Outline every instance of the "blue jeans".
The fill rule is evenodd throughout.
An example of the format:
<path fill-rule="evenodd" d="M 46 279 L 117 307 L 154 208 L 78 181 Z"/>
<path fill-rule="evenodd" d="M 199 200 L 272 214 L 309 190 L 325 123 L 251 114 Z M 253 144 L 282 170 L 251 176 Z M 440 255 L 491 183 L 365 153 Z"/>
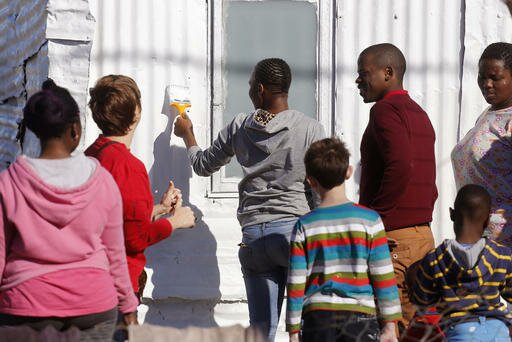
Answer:
<path fill-rule="evenodd" d="M 368 342 L 380 340 L 380 332 L 379 323 L 376 315 L 371 315 L 355 312 L 333 310 L 335 311 L 319 310 L 314 310 L 303 315 L 302 338 L 302 342 L 330 342 L 347 341 Z"/>
<path fill-rule="evenodd" d="M 250 324 L 259 328 L 267 335 L 270 342 L 274 341 L 285 292 L 289 260 L 290 242 L 291 233 L 297 219 L 275 221 L 244 227 L 242 231 L 243 235 L 239 251 L 239 259 L 242 267 L 249 309 Z"/>
<path fill-rule="evenodd" d="M 505 323 L 497 319 L 487 319 L 481 315 L 478 322 L 472 322 L 460 323 L 452 326 L 445 330 L 446 341 L 453 342 L 468 342 L 472 341 L 485 342 L 500 342 L 511 341 L 509 334 L 509 329 Z"/>

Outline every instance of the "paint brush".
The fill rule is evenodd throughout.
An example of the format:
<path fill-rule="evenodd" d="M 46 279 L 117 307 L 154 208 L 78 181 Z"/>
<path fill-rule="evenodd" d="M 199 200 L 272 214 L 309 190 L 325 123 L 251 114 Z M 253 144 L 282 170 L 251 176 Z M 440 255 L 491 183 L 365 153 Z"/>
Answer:
<path fill-rule="evenodd" d="M 174 85 L 168 85 L 166 88 L 166 95 L 168 99 L 170 107 L 175 107 L 178 111 L 179 115 L 182 116 L 188 110 L 186 109 L 191 107 L 191 102 L 189 98 L 189 88 L 184 86 Z"/>

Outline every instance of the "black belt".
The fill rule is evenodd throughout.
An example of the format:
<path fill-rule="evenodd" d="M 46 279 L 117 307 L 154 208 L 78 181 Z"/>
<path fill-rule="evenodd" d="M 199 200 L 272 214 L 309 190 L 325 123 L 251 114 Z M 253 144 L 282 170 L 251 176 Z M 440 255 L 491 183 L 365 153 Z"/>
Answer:
<path fill-rule="evenodd" d="M 411 228 L 421 226 L 426 226 L 430 227 L 431 222 L 423 222 L 425 223 L 414 224 L 401 227 L 394 228 L 390 230 L 390 231 L 402 229 L 407 228 Z"/>

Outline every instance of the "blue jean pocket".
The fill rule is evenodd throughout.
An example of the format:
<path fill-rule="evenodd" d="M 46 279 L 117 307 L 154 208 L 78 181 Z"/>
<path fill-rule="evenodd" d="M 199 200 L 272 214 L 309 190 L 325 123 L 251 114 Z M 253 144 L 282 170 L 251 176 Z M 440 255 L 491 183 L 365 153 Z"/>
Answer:
<path fill-rule="evenodd" d="M 254 265 L 252 263 L 253 257 L 252 248 L 248 245 L 242 242 L 239 246 L 238 256 L 242 268 L 242 272 L 244 272 L 244 270 L 249 270 L 254 269 Z"/>

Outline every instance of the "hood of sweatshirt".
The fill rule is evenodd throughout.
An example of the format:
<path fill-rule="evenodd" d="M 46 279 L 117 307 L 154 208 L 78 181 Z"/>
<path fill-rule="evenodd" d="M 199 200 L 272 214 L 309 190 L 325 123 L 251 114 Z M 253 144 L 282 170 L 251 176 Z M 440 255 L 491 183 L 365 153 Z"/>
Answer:
<path fill-rule="evenodd" d="M 481 253 L 485 246 L 485 238 L 482 238 L 470 247 L 465 247 L 459 243 L 455 240 L 446 240 L 445 244 L 446 243 L 448 251 L 460 266 L 466 269 L 472 269 L 477 263 L 479 259 Z"/>
<path fill-rule="evenodd" d="M 18 157 L 17 161 L 10 166 L 6 171 L 9 175 L 10 181 L 6 181 L 6 177 L 0 177 L 0 187 L 3 191 L 12 193 L 10 197 L 14 201 L 10 204 L 14 207 L 14 215 L 16 212 L 16 208 L 22 208 L 29 207 L 43 219 L 58 229 L 62 229 L 77 217 L 85 207 L 89 205 L 95 198 L 98 191 L 98 187 L 93 185 L 102 178 L 96 176 L 102 170 L 97 161 L 93 159 L 97 166 L 90 178 L 79 186 L 70 188 L 61 188 L 47 184 L 44 180 L 40 178 L 24 158 Z"/>
<path fill-rule="evenodd" d="M 486 256 L 487 260 L 489 257 L 485 254 L 489 253 L 485 250 L 486 240 L 483 238 L 469 248 L 465 248 L 453 240 L 446 239 L 440 247 L 440 248 L 436 249 L 436 258 L 439 264 L 439 269 L 444 270 L 445 276 L 454 279 L 460 279 L 460 282 L 465 283 L 470 283 L 474 281 L 478 284 L 478 278 L 486 279 L 490 271 L 486 264 L 486 260 L 482 260 L 482 256 Z"/>
<path fill-rule="evenodd" d="M 291 138 L 287 133 L 291 127 L 295 127 L 305 120 L 305 118 L 310 119 L 302 113 L 298 111 L 289 109 L 276 114 L 276 116 L 265 125 L 262 124 L 253 119 L 257 111 L 250 114 L 244 122 L 244 126 L 247 137 L 255 147 L 267 154 L 272 154 L 280 145 L 287 145 L 285 142 Z"/>

